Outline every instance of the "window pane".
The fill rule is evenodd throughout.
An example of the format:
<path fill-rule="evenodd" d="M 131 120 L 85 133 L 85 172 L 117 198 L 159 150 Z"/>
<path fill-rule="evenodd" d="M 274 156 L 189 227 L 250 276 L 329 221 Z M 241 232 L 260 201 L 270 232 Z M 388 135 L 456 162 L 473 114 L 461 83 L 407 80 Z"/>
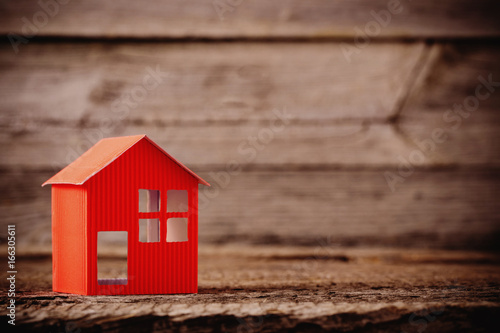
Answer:
<path fill-rule="evenodd" d="M 187 212 L 188 210 L 188 192 L 185 190 L 168 190 L 167 193 L 167 212 Z"/>
<path fill-rule="evenodd" d="M 139 242 L 160 242 L 160 224 L 159 219 L 139 219 Z"/>
<path fill-rule="evenodd" d="M 181 242 L 188 241 L 188 218 L 171 218 L 167 220 L 167 242 Z"/>
<path fill-rule="evenodd" d="M 158 190 L 139 189 L 139 212 L 159 212 L 160 210 L 160 191 Z"/>

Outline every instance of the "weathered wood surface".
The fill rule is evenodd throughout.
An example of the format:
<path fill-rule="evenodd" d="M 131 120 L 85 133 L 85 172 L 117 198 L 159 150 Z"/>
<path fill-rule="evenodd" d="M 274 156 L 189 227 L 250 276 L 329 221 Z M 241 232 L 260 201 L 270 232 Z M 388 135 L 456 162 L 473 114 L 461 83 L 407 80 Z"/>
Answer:
<path fill-rule="evenodd" d="M 202 243 L 296 244 L 315 245 L 320 241 L 327 241 L 332 244 L 352 246 L 381 246 L 498 249 L 498 240 L 500 229 L 500 214 L 498 208 L 498 199 L 500 195 L 500 178 L 497 169 L 462 169 L 416 170 L 392 192 L 383 175 L 386 169 L 288 171 L 284 170 L 247 171 L 231 176 L 226 184 L 225 177 L 214 175 L 213 171 L 195 169 L 205 179 L 212 183 L 212 188 L 200 188 L 200 199 L 199 238 Z M 4 173 L 0 177 L 2 195 L 0 236 L 5 239 L 8 224 L 17 224 L 18 242 L 24 246 L 39 245 L 50 245 L 50 188 L 40 188 L 41 183 L 51 176 L 51 171 L 34 173 Z M 387 169 L 396 173 L 398 169 Z"/>
<path fill-rule="evenodd" d="M 500 87 L 494 85 L 494 90 L 468 118 L 463 117 L 458 129 L 442 117 L 455 104 L 475 95 L 480 76 L 500 82 L 500 47 L 495 39 L 457 41 L 452 38 L 498 36 L 497 4 L 490 1 L 413 2 L 377 36 L 383 38 L 360 49 L 348 59 L 341 48 L 343 41 L 351 42 L 354 27 L 370 21 L 370 9 L 381 10 L 387 2 L 276 2 L 246 1 L 220 22 L 210 2 L 151 3 L 146 6 L 131 3 L 117 11 L 119 4 L 70 1 L 37 35 L 53 37 L 44 40 L 31 39 L 15 53 L 7 41 L 0 43 L 0 190 L 0 238 L 4 239 L 6 223 L 18 224 L 20 242 L 45 245 L 50 242 L 50 191 L 38 186 L 102 137 L 144 133 L 215 185 L 211 191 L 220 191 L 201 212 L 200 238 L 202 242 L 294 243 L 311 244 L 328 237 L 337 244 L 488 248 L 498 248 L 500 217 L 495 206 L 498 195 Z M 1 2 L 0 32 L 16 31 L 21 16 L 32 17 L 38 9 L 36 2 Z M 404 176 L 393 194 L 383 176 L 386 170 L 398 175 L 401 162 L 422 151 L 426 154 L 409 177 Z M 274 110 L 291 115 L 290 122 L 259 149 L 249 151 L 250 139 L 269 129 L 275 118 Z M 245 171 L 232 178 L 228 187 L 218 185 L 211 172 L 221 172 L 235 159 Z M 440 127 L 447 138 L 430 149 L 418 145 Z M 172 37 L 237 38 L 231 42 L 185 39 L 165 42 Z M 390 38 L 445 37 L 453 41 L 404 41 Z M 148 69 L 161 71 L 159 86 L 145 90 L 144 82 L 155 84 Z M 291 37 L 287 42 L 249 41 L 245 38 Z M 57 36 L 92 38 L 74 41 L 68 38 L 61 41 Z M 100 19 L 96 13 L 121 13 Z M 333 36 L 328 42 L 313 39 Z M 110 42 L 113 37 L 129 38 Z M 188 23 L 196 16 L 197 24 Z"/>
<path fill-rule="evenodd" d="M 288 165 L 299 165 L 314 166 L 318 165 L 357 166 L 361 165 L 374 166 L 398 165 L 397 156 L 406 156 L 415 148 L 406 142 L 387 124 L 365 125 L 361 124 L 345 125 L 286 125 L 278 132 L 272 132 L 270 121 L 262 124 L 257 124 L 198 126 L 175 126 L 169 127 L 137 126 L 131 125 L 114 130 L 111 135 L 102 133 L 99 128 L 89 128 L 81 130 L 50 125 L 34 132 L 11 136 L 7 131 L 0 139 L 0 143 L 7 152 L 1 164 L 10 169 L 18 167 L 34 170 L 58 170 L 71 162 L 105 136 L 134 135 L 140 133 L 146 134 L 171 154 L 191 167 L 212 165 L 214 171 L 225 167 L 231 161 L 236 161 L 240 164 L 252 166 L 267 165 L 279 166 Z M 431 165 L 434 160 L 428 159 L 425 164 Z M 260 133 L 264 133 L 262 140 L 258 140 Z"/>
<path fill-rule="evenodd" d="M 399 165 L 399 156 L 406 158 L 418 147 L 414 142 L 430 138 L 433 128 L 443 128 L 447 139 L 433 152 L 428 153 L 422 165 L 499 165 L 498 109 L 500 105 L 500 95 L 498 86 L 471 117 L 463 118 L 459 130 L 454 129 L 455 122 L 443 122 L 443 114 L 475 92 L 480 76 L 498 82 L 500 48 L 489 43 L 437 44 L 427 47 L 420 43 L 402 44 L 374 44 L 359 54 L 359 59 L 351 64 L 346 62 L 337 44 L 219 44 L 215 47 L 204 44 L 121 44 L 108 46 L 101 44 L 44 44 L 27 44 L 27 52 L 15 56 L 5 45 L 0 55 L 1 70 L 0 83 L 2 100 L 0 125 L 3 129 L 0 139 L 6 154 L 0 163 L 4 167 L 27 167 L 35 169 L 66 165 L 103 136 L 146 133 L 186 164 L 223 165 L 235 158 L 243 159 L 245 164 L 280 165 L 296 164 L 349 166 L 372 165 Z M 249 161 L 238 153 L 238 146 L 271 126 L 276 116 L 274 109 L 290 116 L 289 124 L 275 134 L 266 148 Z M 156 68 L 167 73 L 158 86 L 136 100 L 129 96 L 142 87 L 148 69 Z"/>
<path fill-rule="evenodd" d="M 273 332 L 280 331 L 311 332 L 335 331 L 376 332 L 383 331 L 408 332 L 489 332 L 497 326 L 495 321 L 500 313 L 500 258 L 494 254 L 458 251 L 453 252 L 416 250 L 349 250 L 318 243 L 317 247 L 200 247 L 199 295 L 93 296 L 88 297 L 51 292 L 51 257 L 22 255 L 18 256 L 17 305 L 17 318 L 15 331 L 60 332 L 99 332 L 103 331 L 142 332 L 180 330 Z M 2 326 L 6 327 L 5 306 L 8 298 L 2 293 Z M 5 272 L 2 272 L 2 290 L 6 288 Z"/>
<path fill-rule="evenodd" d="M 313 244 L 320 238 L 330 237 L 339 244 L 497 248 L 500 218 L 495 205 L 498 191 L 500 91 L 495 91 L 455 130 L 441 118 L 449 108 L 475 93 L 479 75 L 500 82 L 499 47 L 488 43 L 463 43 L 448 44 L 373 44 L 359 55 L 359 62 L 348 65 L 335 44 L 232 44 L 220 43 L 210 47 L 205 44 L 28 44 L 25 52 L 15 56 L 5 46 L 0 54 L 1 133 L 0 140 L 2 152 L 0 185 L 3 193 L 0 208 L 2 225 L 17 223 L 22 240 L 28 244 L 47 244 L 50 240 L 50 190 L 38 188 L 41 183 L 77 157 L 103 136 L 146 133 L 172 154 L 208 179 L 220 193 L 201 211 L 200 240 L 206 242 L 294 243 Z M 111 111 L 113 103 L 142 83 L 148 66 L 154 67 L 159 63 L 162 71 L 169 71 L 169 77 L 124 117 Z M 398 175 L 401 159 L 409 160 L 412 152 L 424 150 L 426 157 L 393 193 L 384 178 L 385 170 Z M 251 152 L 249 138 L 270 127 L 275 116 L 273 110 L 292 115 L 289 124 L 273 134 L 272 140 Z M 229 186 L 220 186 L 212 174 L 224 171 L 233 159 L 246 171 L 232 177 Z M 447 139 L 431 151 L 419 147 L 418 142 L 429 139 L 434 128 L 446 129 Z M 111 121 L 106 127 L 101 124 L 106 117 Z M 200 199 L 215 196 L 209 192 Z"/>
<path fill-rule="evenodd" d="M 426 153 L 429 159 L 445 164 L 497 165 L 500 160 L 500 132 L 498 128 L 500 121 L 500 64 L 497 60 L 500 56 L 500 45 L 493 43 L 484 48 L 475 47 L 473 43 L 464 42 L 462 43 L 447 43 L 436 45 L 429 53 L 428 60 L 424 66 L 414 86 L 398 116 L 398 126 L 414 144 L 432 138 L 432 132 L 439 128 L 445 130 L 445 140 L 435 144 L 435 149 L 416 147 Z"/>
<path fill-rule="evenodd" d="M 63 44 L 28 44 L 30 52 L 14 55 L 7 48 L 1 53 L 2 73 L 0 83 L 3 96 L 2 123 L 5 128 L 1 140 L 8 154 L 2 159 L 2 165 L 12 167 L 47 168 L 56 163 L 61 167 L 67 164 L 103 136 L 146 133 L 186 164 L 223 165 L 235 158 L 257 164 L 387 164 L 399 154 L 404 154 L 410 149 L 386 121 L 405 94 L 406 85 L 399 83 L 409 81 L 424 49 L 421 43 L 392 46 L 374 45 L 372 52 L 364 53 L 356 64 L 347 65 L 337 44 L 285 44 L 277 45 L 257 44 L 221 44 L 216 47 L 208 47 L 204 44 L 185 45 L 177 44 L 129 44 L 106 47 L 100 44 L 81 45 Z M 250 136 L 257 136 L 262 129 L 270 127 L 276 116 L 273 110 L 289 115 L 289 125 L 275 135 L 275 140 L 252 161 L 238 153 L 238 147 Z M 122 99 L 142 85 L 148 69 L 157 67 L 170 75 L 133 108 L 121 103 Z M 96 61 L 84 61 L 90 57 Z M 61 55 L 60 61 L 53 61 Z"/>
<path fill-rule="evenodd" d="M 113 38 L 120 37 L 150 38 L 298 38 L 344 37 L 352 40 L 357 34 L 356 26 L 363 31 L 368 22 L 377 22 L 371 12 L 387 11 L 390 1 L 385 0 L 339 1 L 313 0 L 305 2 L 298 0 L 279 0 L 270 2 L 263 0 L 243 0 L 149 1 L 147 6 L 134 1 L 60 0 L 62 4 L 45 10 L 52 15 L 44 20 L 43 10 L 37 1 L 19 0 L 15 1 L 2 1 L 0 5 L 0 33 L 34 33 L 41 36 L 75 36 Z M 499 5 L 495 0 L 444 0 L 437 3 L 432 0 L 400 0 L 395 8 L 391 6 L 392 14 L 389 19 L 383 17 L 383 27 L 367 29 L 373 38 L 382 37 L 435 37 L 439 38 L 499 36 L 500 26 L 498 19 Z M 36 26 L 23 30 L 23 17 Z"/>
<path fill-rule="evenodd" d="M 390 116 L 395 106 L 403 96 L 424 49 L 424 43 L 390 44 L 374 44 L 353 57 L 349 64 L 337 43 L 120 43 L 116 44 L 96 43 L 32 43 L 25 46 L 25 51 L 15 55 L 7 44 L 2 44 L 0 50 L 0 86 L 3 121 L 19 120 L 20 125 L 25 121 L 38 122 L 48 118 L 53 121 L 85 122 L 89 125 L 98 124 L 105 118 L 118 122 L 124 119 L 154 125 L 194 122 L 203 123 L 268 120 L 273 118 L 272 109 L 286 107 L 297 120 L 382 120 Z M 158 73 L 149 79 L 151 71 Z"/>

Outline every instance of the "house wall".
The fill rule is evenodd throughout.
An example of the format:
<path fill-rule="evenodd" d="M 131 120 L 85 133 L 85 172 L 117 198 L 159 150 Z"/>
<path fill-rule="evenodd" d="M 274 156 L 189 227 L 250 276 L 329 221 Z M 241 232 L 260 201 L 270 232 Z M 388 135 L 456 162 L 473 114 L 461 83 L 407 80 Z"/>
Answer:
<path fill-rule="evenodd" d="M 88 232 L 88 248 L 89 260 L 88 283 L 90 294 L 147 294 L 170 293 L 190 293 L 197 292 L 197 249 L 198 243 L 197 194 L 198 185 L 195 179 L 145 140 L 142 140 L 89 180 Z M 99 231 L 128 231 L 128 285 L 97 285 L 97 236 Z M 139 189 L 155 189 L 161 191 L 160 242 L 148 243 L 139 243 Z M 188 218 L 188 242 L 166 242 L 166 218 L 171 217 L 181 217 L 184 213 L 166 213 L 167 190 L 182 190 L 188 190 L 189 205 Z"/>
<path fill-rule="evenodd" d="M 87 215 L 87 190 L 85 186 L 67 185 L 52 185 L 52 248 L 53 260 L 52 264 L 53 268 L 53 290 L 59 292 L 74 293 L 83 294 L 87 293 L 87 268 L 86 264 L 87 242 L 87 236 L 85 227 Z"/>

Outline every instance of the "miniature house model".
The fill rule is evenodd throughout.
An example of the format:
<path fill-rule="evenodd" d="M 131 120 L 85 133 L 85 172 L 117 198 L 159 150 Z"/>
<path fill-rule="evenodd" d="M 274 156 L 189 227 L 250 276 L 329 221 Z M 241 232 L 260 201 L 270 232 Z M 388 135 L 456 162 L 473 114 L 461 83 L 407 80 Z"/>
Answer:
<path fill-rule="evenodd" d="M 198 184 L 210 185 L 163 150 L 145 135 L 102 139 L 81 156 L 42 185 L 52 184 L 53 291 L 88 295 L 197 293 L 198 239 Z M 107 269 L 108 276 L 101 277 L 101 257 L 97 254 L 102 241 L 110 237 L 126 249 L 123 258 L 125 268 L 121 275 L 113 276 L 113 267 Z"/>

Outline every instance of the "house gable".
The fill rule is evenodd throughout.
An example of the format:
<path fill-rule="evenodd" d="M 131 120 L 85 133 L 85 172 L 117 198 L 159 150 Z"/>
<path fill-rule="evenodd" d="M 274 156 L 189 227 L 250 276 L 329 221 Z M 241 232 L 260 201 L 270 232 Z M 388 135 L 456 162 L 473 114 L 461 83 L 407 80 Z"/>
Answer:
<path fill-rule="evenodd" d="M 41 185 L 44 186 L 50 184 L 66 184 L 81 185 L 91 178 L 107 166 L 115 161 L 120 156 L 142 140 L 146 140 L 158 149 L 157 150 L 165 155 L 170 159 L 181 167 L 203 185 L 209 186 L 211 185 L 166 152 L 153 141 L 145 135 L 130 136 L 102 139 L 86 152 L 69 165 Z"/>

